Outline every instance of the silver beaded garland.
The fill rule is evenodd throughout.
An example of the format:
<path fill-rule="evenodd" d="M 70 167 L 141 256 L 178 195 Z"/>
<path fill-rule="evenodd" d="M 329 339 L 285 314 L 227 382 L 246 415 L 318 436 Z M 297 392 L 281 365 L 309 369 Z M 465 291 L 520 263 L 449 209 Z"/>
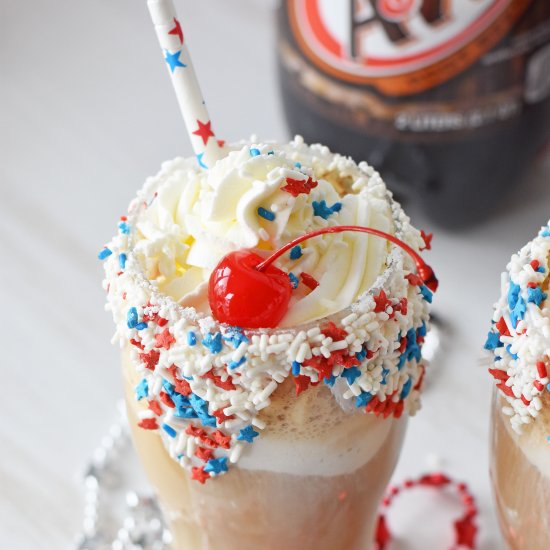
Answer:
<path fill-rule="evenodd" d="M 93 454 L 89 464 L 85 468 L 83 476 L 84 494 L 84 514 L 81 534 L 75 546 L 75 550 L 169 550 L 172 536 L 166 526 L 156 498 L 151 495 L 141 495 L 127 487 L 129 482 L 122 473 L 122 466 L 127 467 L 128 457 L 123 456 L 130 446 L 130 439 L 127 418 L 121 404 L 119 420 L 112 425 Z"/>

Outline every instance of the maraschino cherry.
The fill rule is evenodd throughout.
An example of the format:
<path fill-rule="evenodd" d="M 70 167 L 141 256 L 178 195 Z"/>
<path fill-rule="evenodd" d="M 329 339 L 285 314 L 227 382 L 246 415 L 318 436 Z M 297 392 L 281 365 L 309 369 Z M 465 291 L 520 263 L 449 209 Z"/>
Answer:
<path fill-rule="evenodd" d="M 210 275 L 208 294 L 209 303 L 213 314 L 218 322 L 245 328 L 275 328 L 287 312 L 292 290 L 291 283 L 287 273 L 272 265 L 280 256 L 298 244 L 306 240 L 323 234 L 349 231 L 369 233 L 387 239 L 400 247 L 412 257 L 416 264 L 418 277 L 434 293 L 439 285 L 432 268 L 425 263 L 417 252 L 395 236 L 372 228 L 359 226 L 332 226 L 308 233 L 291 241 L 265 259 L 251 250 L 243 250 L 232 252 L 224 256 Z"/>

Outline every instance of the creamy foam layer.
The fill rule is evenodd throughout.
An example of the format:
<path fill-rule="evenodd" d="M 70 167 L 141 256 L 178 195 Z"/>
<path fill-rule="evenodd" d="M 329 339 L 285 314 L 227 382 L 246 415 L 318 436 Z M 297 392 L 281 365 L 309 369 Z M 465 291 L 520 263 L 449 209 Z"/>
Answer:
<path fill-rule="evenodd" d="M 156 187 L 156 197 L 138 220 L 135 252 L 144 266 L 147 277 L 158 284 L 159 290 L 177 300 L 184 306 L 191 306 L 204 313 L 209 313 L 206 283 L 211 272 L 223 255 L 231 251 L 244 248 L 255 249 L 265 255 L 304 233 L 332 225 L 363 225 L 394 233 L 390 207 L 383 184 L 366 186 L 367 178 L 351 160 L 331 153 L 323 146 L 305 146 L 299 138 L 288 144 L 248 144 L 239 146 L 208 171 L 199 170 L 189 160 L 179 159 L 164 164 L 161 172 L 147 183 Z M 288 313 L 279 325 L 285 327 L 311 321 L 342 310 L 367 291 L 384 268 L 389 244 L 382 239 L 364 234 L 347 233 L 318 237 L 302 244 L 293 255 L 287 254 L 278 261 L 278 267 L 298 277 L 305 271 L 320 283 L 313 291 L 303 284 L 294 290 Z M 354 187 L 342 196 L 344 188 L 352 181 Z"/>

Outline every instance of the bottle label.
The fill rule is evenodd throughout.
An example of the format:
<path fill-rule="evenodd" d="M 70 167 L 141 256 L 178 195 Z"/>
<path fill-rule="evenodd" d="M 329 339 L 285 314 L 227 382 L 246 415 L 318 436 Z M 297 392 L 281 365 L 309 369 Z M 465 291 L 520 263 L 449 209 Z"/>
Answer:
<path fill-rule="evenodd" d="M 360 84 L 371 84 L 387 95 L 401 95 L 424 91 L 450 79 L 473 63 L 500 40 L 510 29 L 529 5 L 532 0 L 339 0 L 291 0 L 289 10 L 291 25 L 298 43 L 310 60 L 325 72 L 342 80 Z"/>
<path fill-rule="evenodd" d="M 373 133 L 397 136 L 465 132 L 512 118 L 520 114 L 526 104 L 541 101 L 550 95 L 550 55 L 544 47 L 550 40 L 550 0 L 389 0 L 287 0 L 286 5 L 291 41 L 282 40 L 280 44 L 281 61 L 296 81 L 287 85 L 299 87 L 307 96 L 309 104 L 329 118 L 358 129 L 367 125 Z"/>

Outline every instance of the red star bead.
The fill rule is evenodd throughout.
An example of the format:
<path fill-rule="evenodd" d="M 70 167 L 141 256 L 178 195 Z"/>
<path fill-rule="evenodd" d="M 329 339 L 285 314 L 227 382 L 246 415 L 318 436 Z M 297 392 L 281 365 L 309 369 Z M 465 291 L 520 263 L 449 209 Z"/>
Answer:
<path fill-rule="evenodd" d="M 433 237 L 432 233 L 427 234 L 422 230 L 420 231 L 421 235 L 421 236 L 424 241 L 424 246 L 419 250 L 431 250 L 431 242 Z"/>
<path fill-rule="evenodd" d="M 163 348 L 168 350 L 175 341 L 175 339 L 167 327 L 162 333 L 155 334 L 155 347 L 159 348 Z"/>
<path fill-rule="evenodd" d="M 327 379 L 331 376 L 332 372 L 332 367 L 327 361 L 324 357 L 312 357 L 312 358 L 303 362 L 305 366 L 311 367 L 317 370 L 319 376 L 319 380 Z"/>
<path fill-rule="evenodd" d="M 184 40 L 183 34 L 181 26 L 179 22 L 175 17 L 174 19 L 174 24 L 175 24 L 174 28 L 169 31 L 169 34 L 178 36 L 180 43 L 183 44 Z"/>
<path fill-rule="evenodd" d="M 148 369 L 154 371 L 157 364 L 160 356 L 160 352 L 156 350 L 152 350 L 147 353 L 140 353 L 139 356 L 140 360 L 145 364 L 144 366 Z"/>
<path fill-rule="evenodd" d="M 214 134 L 211 128 L 211 121 L 204 123 L 197 119 L 198 129 L 192 133 L 200 137 L 203 141 L 204 145 L 207 145 L 208 141 L 210 137 L 214 137 Z"/>
<path fill-rule="evenodd" d="M 189 384 L 186 380 L 177 378 L 176 373 L 177 373 L 177 369 L 176 365 L 171 365 L 168 370 L 172 374 L 174 382 L 176 392 L 184 396 L 189 396 L 192 392 Z"/>
<path fill-rule="evenodd" d="M 198 446 L 195 451 L 195 455 L 201 460 L 202 460 L 206 462 L 212 458 L 213 458 L 213 450 L 209 448 L 202 447 Z"/>
<path fill-rule="evenodd" d="M 221 447 L 228 450 L 231 437 L 224 434 L 220 430 L 216 430 L 211 434 L 211 438 Z"/>
<path fill-rule="evenodd" d="M 344 329 L 337 327 L 335 323 L 331 321 L 322 327 L 321 330 L 324 335 L 331 338 L 334 342 L 343 340 L 349 335 Z"/>
<path fill-rule="evenodd" d="M 204 467 L 192 467 L 192 473 L 191 478 L 198 481 L 202 484 L 206 483 L 204 482 L 211 476 L 206 472 L 204 471 Z"/>
<path fill-rule="evenodd" d="M 186 434 L 196 437 L 200 437 L 205 435 L 205 431 L 203 429 L 193 426 L 195 425 L 189 424 L 191 425 L 188 425 L 185 431 Z"/>
<path fill-rule="evenodd" d="M 155 400 L 151 400 L 150 402 L 149 400 L 149 406 L 148 408 L 154 412 L 158 417 L 162 414 L 162 409 L 159 403 Z"/>
<path fill-rule="evenodd" d="M 311 190 L 318 186 L 318 182 L 313 180 L 310 176 L 307 180 L 301 180 L 290 178 L 286 178 L 286 185 L 280 189 L 287 192 L 296 198 L 300 194 L 309 194 Z"/>
<path fill-rule="evenodd" d="M 221 376 L 214 374 L 213 369 L 202 375 L 203 378 L 207 378 L 213 381 L 215 385 L 223 389 L 228 390 L 234 390 L 236 389 L 233 383 L 229 377 L 224 381 L 222 381 Z"/>
<path fill-rule="evenodd" d="M 227 420 L 230 420 L 235 418 L 235 416 L 234 415 L 230 415 L 228 416 L 224 413 L 223 409 L 220 408 L 212 412 L 212 415 L 216 417 L 218 424 L 220 424 Z"/>
<path fill-rule="evenodd" d="M 375 304 L 374 312 L 376 313 L 385 311 L 387 306 L 389 305 L 389 301 L 386 294 L 384 290 L 382 289 L 379 293 L 378 295 L 372 297 L 374 298 Z"/>

